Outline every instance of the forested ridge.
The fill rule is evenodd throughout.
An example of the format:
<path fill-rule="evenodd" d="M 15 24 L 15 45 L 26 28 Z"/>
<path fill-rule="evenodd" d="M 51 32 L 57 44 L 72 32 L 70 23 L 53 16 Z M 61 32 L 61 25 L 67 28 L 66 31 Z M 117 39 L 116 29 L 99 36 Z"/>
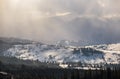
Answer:
<path fill-rule="evenodd" d="M 112 68 L 113 69 L 109 68 L 105 68 L 107 69 L 102 68 L 98 70 L 98 69 L 93 70 L 91 69 L 86 70 L 78 69 L 71 69 L 55 68 L 49 68 L 42 66 L 44 67 L 35 67 L 23 65 L 14 65 L 10 64 L 12 65 L 8 64 L 10 65 L 5 65 L 1 63 L 0 64 L 0 71 L 5 72 L 12 74 L 13 78 L 16 79 L 120 79 L 120 69 L 116 67 Z"/>

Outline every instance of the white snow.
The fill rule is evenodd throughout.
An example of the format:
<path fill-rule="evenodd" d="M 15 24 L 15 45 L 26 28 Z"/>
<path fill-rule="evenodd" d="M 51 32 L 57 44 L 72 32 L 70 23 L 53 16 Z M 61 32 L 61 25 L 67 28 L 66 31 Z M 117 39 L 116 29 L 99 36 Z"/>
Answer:
<path fill-rule="evenodd" d="M 20 59 L 27 60 L 27 59 L 32 60 L 38 60 L 42 62 L 46 62 L 46 61 L 50 62 L 54 62 L 54 61 L 59 63 L 68 62 L 78 62 L 92 64 L 109 63 L 116 64 L 120 63 L 120 43 L 116 44 L 105 45 L 107 44 L 101 45 L 85 46 L 85 48 L 91 48 L 104 52 L 100 54 L 96 53 L 92 54 L 88 56 L 84 55 L 84 53 L 73 54 L 73 47 L 72 47 L 70 46 L 64 47 L 60 47 L 45 45 L 28 44 L 26 45 L 15 45 L 2 53 L 4 53 L 4 56 L 9 56 L 16 57 Z M 64 68 L 67 67 L 67 64 L 60 64 L 60 66 Z M 74 47 L 74 48 L 76 48 L 78 47 Z M 103 58 L 104 56 L 104 60 Z"/>

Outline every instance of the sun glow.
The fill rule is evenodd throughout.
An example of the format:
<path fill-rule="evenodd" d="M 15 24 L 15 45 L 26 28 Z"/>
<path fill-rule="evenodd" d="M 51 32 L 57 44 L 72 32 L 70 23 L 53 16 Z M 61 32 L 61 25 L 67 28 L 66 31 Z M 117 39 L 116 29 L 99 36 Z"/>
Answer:
<path fill-rule="evenodd" d="M 18 5 L 20 2 L 21 1 L 23 0 L 9 0 L 11 5 Z"/>

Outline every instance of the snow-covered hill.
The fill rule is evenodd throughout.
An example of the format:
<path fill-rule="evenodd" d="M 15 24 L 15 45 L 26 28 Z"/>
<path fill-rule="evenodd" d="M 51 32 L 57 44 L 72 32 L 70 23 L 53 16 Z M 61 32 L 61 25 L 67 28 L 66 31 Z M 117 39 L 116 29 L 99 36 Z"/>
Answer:
<path fill-rule="evenodd" d="M 3 55 L 9 57 L 15 57 L 19 59 L 28 60 L 35 60 L 43 62 L 58 63 L 61 65 L 59 66 L 63 66 L 67 67 L 69 65 L 81 63 L 84 64 L 111 64 L 120 64 L 120 43 L 114 44 L 104 44 L 100 45 L 82 46 L 75 46 L 73 42 L 72 41 L 72 45 L 68 42 L 70 41 L 66 41 L 67 45 L 59 42 L 55 45 L 50 45 L 37 42 L 31 41 L 27 41 L 21 40 L 17 41 L 17 39 L 13 39 L 15 40 L 15 43 L 13 44 L 8 41 L 7 42 L 2 39 L 0 47 L 2 47 L 2 51 L 0 51 L 0 55 Z M 21 43 L 21 41 L 25 42 L 25 44 Z"/>
<path fill-rule="evenodd" d="M 28 60 L 38 60 L 42 62 L 47 62 L 56 63 L 54 62 L 61 63 L 76 63 L 81 62 L 79 63 L 96 64 L 107 64 L 105 63 L 110 64 L 110 63 L 115 64 L 119 64 L 120 62 L 120 44 L 100 45 L 86 46 L 82 47 L 68 46 L 58 46 L 54 45 L 40 44 L 32 43 L 34 44 L 27 44 L 23 45 L 23 44 L 14 45 L 8 49 L 3 52 L 2 52 L 4 56 L 12 57 L 16 57 L 20 59 L 26 60 L 30 59 Z"/>

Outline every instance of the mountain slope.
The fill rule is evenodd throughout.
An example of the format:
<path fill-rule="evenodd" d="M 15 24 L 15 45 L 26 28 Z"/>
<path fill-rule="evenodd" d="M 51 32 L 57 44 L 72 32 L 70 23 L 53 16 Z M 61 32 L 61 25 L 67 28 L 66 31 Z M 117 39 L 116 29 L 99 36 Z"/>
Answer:
<path fill-rule="evenodd" d="M 119 63 L 120 53 L 120 51 L 104 49 L 100 49 L 93 46 L 89 47 L 90 46 L 82 47 L 78 47 L 80 48 L 76 47 L 72 48 L 73 47 L 60 47 L 53 45 L 46 45 L 42 44 L 44 45 L 36 44 L 28 44 L 26 45 L 15 45 L 11 48 L 10 48 L 7 50 L 3 52 L 4 56 L 10 56 L 14 57 L 14 56 L 21 59 L 28 60 L 26 59 L 34 60 L 38 60 L 42 62 L 47 62 L 45 61 L 52 62 L 75 62 L 90 63 L 88 64 L 92 63 L 94 64 L 103 63 Z M 108 48 L 113 48 L 109 46 L 111 45 L 108 45 Z"/>
<path fill-rule="evenodd" d="M 105 63 L 110 64 L 110 63 L 113 64 L 120 64 L 120 46 L 119 42 L 118 44 L 107 44 L 99 45 L 83 46 L 78 46 L 64 45 L 60 45 L 58 44 L 54 45 L 50 45 L 37 42 L 34 43 L 32 42 L 24 44 L 18 43 L 14 43 L 13 45 L 9 44 L 10 45 L 7 49 L 6 46 L 4 46 L 5 50 L 1 51 L 1 55 L 3 55 L 9 57 L 15 57 L 19 59 L 28 60 L 36 60 L 41 62 L 58 63 L 59 63 L 60 66 L 64 66 L 61 64 L 67 64 L 67 66 L 70 64 L 75 63 L 92 64 L 107 64 Z M 4 44 L 6 44 L 6 42 L 1 42 Z"/>

